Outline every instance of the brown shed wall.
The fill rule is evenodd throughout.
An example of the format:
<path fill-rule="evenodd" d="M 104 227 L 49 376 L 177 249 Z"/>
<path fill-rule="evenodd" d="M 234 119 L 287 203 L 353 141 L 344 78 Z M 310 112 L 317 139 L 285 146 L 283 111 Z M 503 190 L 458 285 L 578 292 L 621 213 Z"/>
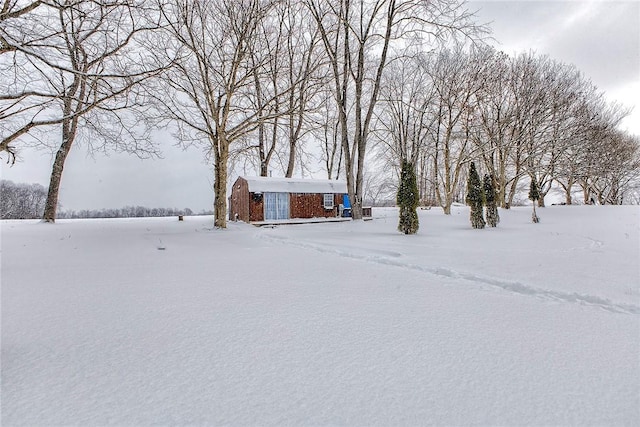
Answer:
<path fill-rule="evenodd" d="M 250 221 L 264 221 L 264 198 L 262 194 L 250 193 L 249 198 L 249 215 Z"/>
<path fill-rule="evenodd" d="M 329 210 L 325 209 L 323 205 L 323 193 L 317 193 L 313 194 L 307 193 L 292 193 L 290 196 L 290 218 L 328 218 L 337 216 L 338 208 L 338 204 L 342 203 L 342 194 L 334 194 L 334 208 Z"/>
<path fill-rule="evenodd" d="M 250 196 L 248 188 L 248 184 L 246 180 L 240 177 L 236 181 L 233 185 L 231 193 L 229 211 L 229 220 L 235 220 L 237 214 L 238 219 L 246 222 L 250 222 L 250 215 L 249 204 Z"/>

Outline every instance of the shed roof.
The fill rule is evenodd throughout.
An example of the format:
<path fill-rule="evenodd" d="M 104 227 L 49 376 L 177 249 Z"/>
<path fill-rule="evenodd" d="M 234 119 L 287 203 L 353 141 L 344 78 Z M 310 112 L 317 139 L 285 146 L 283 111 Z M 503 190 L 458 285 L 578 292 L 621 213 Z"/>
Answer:
<path fill-rule="evenodd" d="M 297 193 L 333 193 L 342 194 L 347 193 L 347 186 L 345 181 L 312 179 L 284 178 L 260 177 L 241 177 L 247 181 L 250 192 L 274 192 Z"/>

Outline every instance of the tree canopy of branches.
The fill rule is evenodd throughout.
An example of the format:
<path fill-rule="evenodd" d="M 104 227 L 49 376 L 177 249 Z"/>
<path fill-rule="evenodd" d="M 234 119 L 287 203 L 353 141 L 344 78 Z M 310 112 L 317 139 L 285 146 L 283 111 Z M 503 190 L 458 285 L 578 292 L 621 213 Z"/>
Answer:
<path fill-rule="evenodd" d="M 526 53 L 510 57 L 489 47 L 477 46 L 446 48 L 429 55 L 419 55 L 396 62 L 390 68 L 395 72 L 383 81 L 382 100 L 377 122 L 378 148 L 391 166 L 396 167 L 403 155 L 418 160 L 418 179 L 421 199 L 425 203 L 440 205 L 447 214 L 453 201 L 460 201 L 463 166 L 474 160 L 481 171 L 493 177 L 497 206 L 508 208 L 522 187 L 521 180 L 534 175 L 540 194 L 537 203 L 541 207 L 554 182 L 564 189 L 567 204 L 572 202 L 573 188 L 582 187 L 585 203 L 594 197 L 601 203 L 622 203 L 637 194 L 640 187 L 640 169 L 638 165 L 638 138 L 622 132 L 616 128 L 629 111 L 618 104 L 607 102 L 604 94 L 574 67 L 544 56 Z"/>
<path fill-rule="evenodd" d="M 293 91 L 289 81 L 284 83 L 276 79 L 271 86 L 263 86 L 262 82 L 269 81 L 269 75 L 276 67 L 269 43 L 278 43 L 278 20 L 268 19 L 274 7 L 275 1 L 245 0 L 232 2 L 172 0 L 158 0 L 165 27 L 161 42 L 168 47 L 166 52 L 157 52 L 161 62 L 167 61 L 162 55 L 176 56 L 175 65 L 164 73 L 158 88 L 152 94 L 162 117 L 178 126 L 175 135 L 184 143 L 205 141 L 205 149 L 212 158 L 215 170 L 214 187 L 215 198 L 214 211 L 216 227 L 226 228 L 227 179 L 231 146 L 259 129 L 263 133 L 268 122 L 277 130 L 277 119 L 290 111 L 281 107 L 282 98 Z M 260 162 L 266 162 L 268 153 L 263 151 Z M 261 150 L 265 147 L 260 143 Z"/>
<path fill-rule="evenodd" d="M 478 172 L 492 177 L 496 206 L 509 208 L 527 177 L 535 177 L 541 207 L 553 185 L 562 187 L 568 204 L 581 189 L 584 201 L 616 204 L 640 197 L 640 151 L 638 138 L 617 128 L 630 110 L 612 102 L 575 67 L 528 51 L 511 57 L 480 42 L 486 28 L 476 25 L 462 0 L 248 0 L 228 1 L 206 0 L 0 0 L 0 156 L 11 164 L 21 143 L 49 149 L 55 153 L 43 219 L 55 221 L 64 164 L 72 149 L 84 143 L 90 151 L 116 149 L 147 157 L 158 153 L 150 138 L 150 129 L 167 126 L 181 145 L 199 144 L 214 165 L 215 226 L 226 227 L 228 177 L 239 163 L 264 176 L 275 170 L 285 176 L 311 171 L 309 143 L 315 139 L 328 178 L 346 178 L 354 219 L 360 219 L 363 198 L 392 198 L 405 161 L 414 166 L 420 202 L 439 206 L 448 214 L 453 203 L 464 200 L 468 164 L 475 162 Z"/>
<path fill-rule="evenodd" d="M 0 218 L 5 219 L 31 219 L 40 218 L 43 214 L 47 193 L 47 189 L 39 184 L 30 184 L 16 183 L 6 180 L 0 180 Z"/>
<path fill-rule="evenodd" d="M 142 35 L 156 27 L 142 3 L 123 0 L 66 1 L 54 0 L 45 2 L 36 2 L 3 16 L 1 37 L 3 46 L 2 65 L 11 69 L 11 79 L 3 81 L 0 109 L 2 128 L 2 149 L 15 154 L 10 144 L 18 138 L 37 129 L 55 125 L 60 133 L 54 160 L 43 219 L 50 222 L 55 221 L 60 185 L 65 162 L 74 143 L 80 138 L 94 151 L 109 148 L 136 153 L 140 156 L 152 155 L 155 151 L 131 111 L 133 107 L 144 108 L 137 89 L 155 70 L 149 70 L 137 42 Z M 42 136 L 38 143 L 46 145 L 52 139 Z"/>
<path fill-rule="evenodd" d="M 453 34 L 468 36 L 476 33 L 478 29 L 471 20 L 471 16 L 459 1 L 439 0 L 428 2 L 409 0 L 305 0 L 318 26 L 331 71 L 334 100 L 337 106 L 340 129 L 340 140 L 344 157 L 345 174 L 354 219 L 361 219 L 363 184 L 365 161 L 374 112 L 380 96 L 383 75 L 389 62 L 417 43 L 429 44 Z"/>

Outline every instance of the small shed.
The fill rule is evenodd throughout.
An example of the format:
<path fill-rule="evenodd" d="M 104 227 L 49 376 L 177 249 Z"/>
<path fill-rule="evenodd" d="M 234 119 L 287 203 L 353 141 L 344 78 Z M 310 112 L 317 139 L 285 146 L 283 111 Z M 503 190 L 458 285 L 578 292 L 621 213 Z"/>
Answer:
<path fill-rule="evenodd" d="M 347 191 L 346 181 L 309 179 L 258 177 L 247 177 L 239 176 L 233 185 L 229 202 L 229 220 L 241 220 L 247 223 L 251 222 L 314 218 L 334 218 L 343 214 L 340 208 Z"/>

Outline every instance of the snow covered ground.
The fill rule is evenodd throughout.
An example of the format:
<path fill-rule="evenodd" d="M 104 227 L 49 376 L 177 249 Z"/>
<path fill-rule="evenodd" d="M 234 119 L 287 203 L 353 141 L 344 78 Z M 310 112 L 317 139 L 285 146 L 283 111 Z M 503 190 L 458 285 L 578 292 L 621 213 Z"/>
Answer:
<path fill-rule="evenodd" d="M 70 220 L 51 225 L 28 221 L 1 222 L 2 274 L 2 425 L 148 425 L 153 424 L 282 425 L 640 425 L 640 212 L 638 207 L 555 206 L 540 210 L 541 224 L 530 224 L 530 207 L 499 211 L 503 220 L 497 229 L 471 230 L 466 207 L 456 207 L 450 217 L 436 209 L 420 211 L 420 234 L 407 237 L 396 232 L 397 212 L 393 209 L 374 209 L 374 221 L 280 226 L 266 229 L 232 222 L 227 230 L 211 230 L 211 217 L 103 220 Z"/>

